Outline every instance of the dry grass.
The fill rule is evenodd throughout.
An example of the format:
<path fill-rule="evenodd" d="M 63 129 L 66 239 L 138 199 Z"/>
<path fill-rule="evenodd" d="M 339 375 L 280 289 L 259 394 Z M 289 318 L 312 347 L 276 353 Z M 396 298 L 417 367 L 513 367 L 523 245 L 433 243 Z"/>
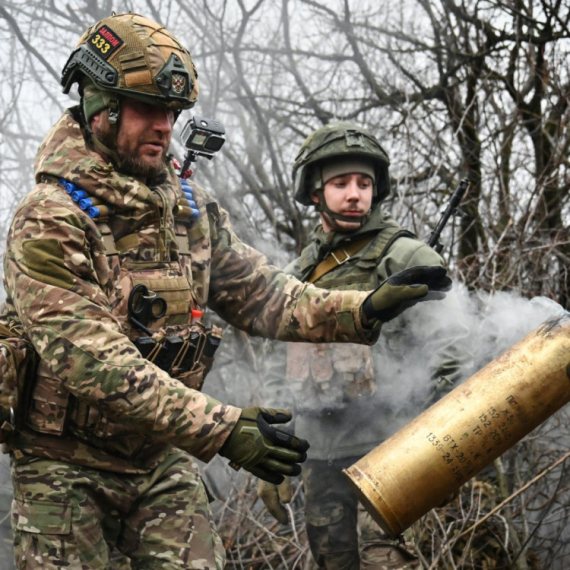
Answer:
<path fill-rule="evenodd" d="M 558 474 L 554 471 L 523 491 L 503 498 L 496 472 L 504 467 L 500 462 L 463 486 L 450 503 L 444 507 L 431 511 L 406 532 L 406 540 L 413 545 L 424 569 L 435 570 L 493 570 L 506 569 L 527 570 L 566 569 L 570 559 L 565 546 L 564 530 L 567 526 L 565 509 L 566 499 L 565 487 L 559 484 L 565 480 L 564 470 L 557 466 Z M 295 523 L 282 526 L 269 515 L 257 497 L 255 479 L 246 475 L 235 483 L 226 500 L 216 508 L 216 518 L 228 555 L 227 570 L 294 570 L 314 570 L 304 529 L 303 497 L 302 482 L 296 482 L 295 497 L 290 506 L 290 515 Z"/>

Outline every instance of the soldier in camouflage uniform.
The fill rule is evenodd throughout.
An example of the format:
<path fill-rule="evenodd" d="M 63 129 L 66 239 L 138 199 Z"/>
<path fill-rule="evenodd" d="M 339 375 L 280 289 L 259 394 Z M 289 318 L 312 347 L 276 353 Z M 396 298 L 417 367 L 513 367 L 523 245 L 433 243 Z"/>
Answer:
<path fill-rule="evenodd" d="M 446 299 L 445 303 L 421 303 L 384 327 L 382 336 L 373 353 L 368 346 L 345 344 L 297 344 L 287 346 L 286 375 L 283 352 L 276 348 L 272 366 L 268 367 L 265 389 L 266 403 L 278 398 L 295 409 L 295 434 L 311 434 L 311 447 L 303 475 L 306 504 L 306 526 L 311 550 L 319 568 L 334 570 L 417 568 L 417 561 L 410 551 L 389 540 L 358 503 L 354 491 L 341 472 L 375 447 L 396 428 L 396 417 L 402 425 L 413 410 L 412 401 L 432 399 L 448 389 L 456 382 L 469 359 L 463 342 L 466 332 L 460 325 L 443 331 L 437 316 L 451 308 L 452 300 Z M 300 149 L 293 170 L 295 197 L 302 205 L 316 205 L 322 222 L 313 233 L 312 241 L 284 271 L 328 290 L 348 289 L 364 291 L 373 288 L 395 273 L 416 266 L 443 266 L 444 262 L 438 254 L 408 231 L 402 229 L 379 204 L 389 194 L 388 157 L 378 141 L 369 131 L 349 123 L 339 123 L 325 126 L 311 134 Z M 290 482 L 288 478 L 280 487 L 260 480 L 258 492 L 272 514 L 284 524 L 289 519 L 282 503 L 290 500 Z M 421 363 L 415 396 L 404 387 L 414 382 L 412 356 Z M 429 391 L 420 375 L 429 367 L 432 381 Z M 429 327 L 429 340 L 422 343 L 418 329 L 425 329 Z M 417 357 L 422 348 L 426 358 Z"/>
<path fill-rule="evenodd" d="M 173 124 L 181 110 L 192 107 L 198 94 L 197 77 L 190 55 L 174 36 L 157 23 L 132 13 L 105 18 L 87 30 L 63 70 L 62 81 L 65 93 L 77 81 L 82 105 L 67 110 L 43 141 L 35 163 L 36 186 L 19 205 L 9 233 L 5 257 L 6 304 L 0 316 L 1 335 L 18 337 L 37 352 L 38 367 L 20 375 L 21 356 L 13 354 L 14 343 L 0 342 L 0 369 L 17 391 L 8 400 L 16 415 L 0 427 L 11 455 L 14 496 L 12 519 L 17 567 L 102 569 L 110 566 L 110 552 L 114 547 L 130 559 L 131 568 L 166 568 L 223 569 L 225 554 L 213 525 L 207 494 L 193 457 L 208 462 L 217 452 L 266 481 L 280 483 L 285 475 L 299 474 L 307 443 L 272 426 L 289 421 L 291 414 L 282 410 L 232 407 L 199 392 L 221 334 L 204 326 L 200 315 L 207 307 L 247 333 L 286 340 L 373 342 L 389 311 L 446 284 L 445 272 L 416 274 L 371 293 L 322 291 L 268 266 L 263 256 L 243 243 L 234 234 L 225 211 L 199 186 L 180 182 L 167 155 Z"/>

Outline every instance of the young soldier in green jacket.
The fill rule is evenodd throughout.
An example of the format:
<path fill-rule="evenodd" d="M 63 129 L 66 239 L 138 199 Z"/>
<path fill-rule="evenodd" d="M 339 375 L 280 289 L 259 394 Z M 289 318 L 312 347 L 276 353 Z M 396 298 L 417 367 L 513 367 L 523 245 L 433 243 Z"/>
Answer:
<path fill-rule="evenodd" d="M 347 344 L 288 345 L 286 374 L 277 356 L 266 377 L 266 401 L 283 401 L 295 408 L 295 434 L 311 437 L 311 447 L 303 477 L 306 502 L 306 524 L 311 550 L 319 568 L 351 570 L 357 569 L 416 568 L 415 557 L 407 550 L 388 540 L 362 508 L 357 508 L 357 499 L 342 471 L 376 446 L 394 430 L 396 415 L 413 407 L 413 399 L 425 401 L 445 391 L 457 381 L 468 358 L 461 339 L 467 333 L 459 326 L 444 328 L 432 321 L 429 341 L 418 341 L 420 322 L 411 317 L 430 305 L 437 307 L 439 315 L 453 308 L 451 301 L 424 304 L 406 312 L 407 320 L 397 319 L 382 329 L 387 346 L 373 348 Z M 326 126 L 312 133 L 302 145 L 293 169 L 295 199 L 303 205 L 316 205 L 322 222 L 313 233 L 312 241 L 284 271 L 328 290 L 348 289 L 365 291 L 374 287 L 396 273 L 417 266 L 443 266 L 444 262 L 436 252 L 396 223 L 380 204 L 389 193 L 388 158 L 377 139 L 367 130 L 346 122 Z M 287 513 L 281 503 L 287 501 L 290 483 L 287 479 L 280 487 L 260 481 L 259 493 L 274 516 L 287 523 Z M 398 368 L 402 369 L 408 384 L 412 383 L 412 357 L 430 372 L 431 379 L 410 393 L 398 379 Z M 415 353 L 421 345 L 425 358 Z M 422 320 L 430 319 L 424 311 Z"/>

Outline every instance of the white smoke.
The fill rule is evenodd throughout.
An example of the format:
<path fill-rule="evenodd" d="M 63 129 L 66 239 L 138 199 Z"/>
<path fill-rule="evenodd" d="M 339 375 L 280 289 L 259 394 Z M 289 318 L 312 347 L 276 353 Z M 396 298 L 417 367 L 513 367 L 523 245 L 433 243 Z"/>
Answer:
<path fill-rule="evenodd" d="M 515 292 L 498 292 L 491 294 L 480 291 L 470 294 L 462 284 L 455 284 L 454 289 L 466 319 L 466 323 L 470 331 L 470 341 L 477 370 L 519 341 L 545 321 L 565 310 L 550 298 L 540 296 L 528 299 Z"/>
<path fill-rule="evenodd" d="M 399 318 L 384 326 L 379 340 L 374 349 L 376 375 L 378 391 L 374 397 L 383 410 L 388 434 L 394 432 L 438 398 L 514 345 L 542 323 L 564 310 L 559 304 L 546 297 L 525 298 L 516 292 L 498 292 L 491 294 L 480 291 L 470 292 L 463 284 L 455 283 L 452 291 L 444 301 L 428 301 L 420 303 L 409 309 Z M 460 369 L 442 367 L 441 362 L 455 362 Z M 454 380 L 453 384 L 445 384 L 446 380 Z"/>

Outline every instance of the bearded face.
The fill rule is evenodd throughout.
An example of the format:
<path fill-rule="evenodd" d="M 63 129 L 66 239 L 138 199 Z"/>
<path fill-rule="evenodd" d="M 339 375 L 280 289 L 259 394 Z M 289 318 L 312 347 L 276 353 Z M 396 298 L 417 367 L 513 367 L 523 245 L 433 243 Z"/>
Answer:
<path fill-rule="evenodd" d="M 128 98 L 123 98 L 121 102 L 120 121 L 116 141 L 112 140 L 111 131 L 108 120 L 108 109 L 92 117 L 91 126 L 94 134 L 104 145 L 115 150 L 120 160 L 120 170 L 125 173 L 137 178 L 145 180 L 155 178 L 161 174 L 167 165 L 167 154 L 171 139 L 174 120 L 174 112 L 168 109 Z"/>

